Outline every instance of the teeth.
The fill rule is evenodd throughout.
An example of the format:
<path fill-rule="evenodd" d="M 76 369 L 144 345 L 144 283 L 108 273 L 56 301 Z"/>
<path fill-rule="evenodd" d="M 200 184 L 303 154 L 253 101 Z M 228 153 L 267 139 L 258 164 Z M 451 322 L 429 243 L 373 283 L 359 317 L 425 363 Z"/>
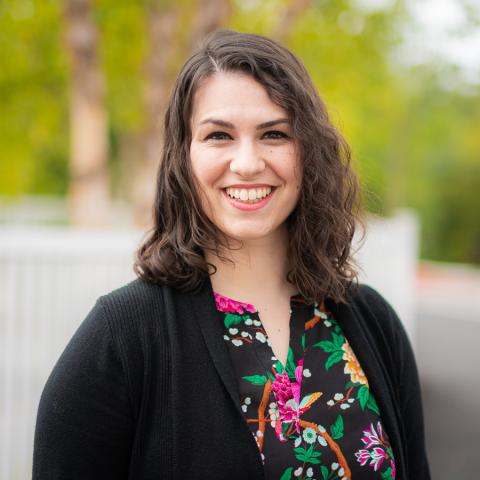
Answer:
<path fill-rule="evenodd" d="M 262 199 L 269 195 L 273 189 L 270 187 L 264 187 L 262 188 L 241 189 L 227 188 L 226 190 L 227 194 L 232 198 L 246 202 L 249 202 Z"/>

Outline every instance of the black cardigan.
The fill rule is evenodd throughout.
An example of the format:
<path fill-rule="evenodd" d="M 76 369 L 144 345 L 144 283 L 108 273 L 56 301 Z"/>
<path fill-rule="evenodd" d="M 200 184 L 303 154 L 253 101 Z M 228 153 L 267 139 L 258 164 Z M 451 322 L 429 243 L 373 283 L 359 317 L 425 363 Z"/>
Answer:
<path fill-rule="evenodd" d="M 91 480 L 204 479 L 264 479 L 261 458 L 254 439 L 242 414 L 237 386 L 227 348 L 224 341 L 220 313 L 216 311 L 211 282 L 208 278 L 197 293 L 184 293 L 177 289 L 136 280 L 100 298 L 63 352 L 47 382 L 40 401 L 34 442 L 33 479 Z M 391 442 L 397 466 L 397 480 L 422 480 L 430 478 L 425 450 L 420 387 L 413 353 L 404 329 L 392 308 L 377 292 L 365 285 L 347 290 L 348 305 L 326 299 L 325 305 L 338 321 L 366 373 Z"/>

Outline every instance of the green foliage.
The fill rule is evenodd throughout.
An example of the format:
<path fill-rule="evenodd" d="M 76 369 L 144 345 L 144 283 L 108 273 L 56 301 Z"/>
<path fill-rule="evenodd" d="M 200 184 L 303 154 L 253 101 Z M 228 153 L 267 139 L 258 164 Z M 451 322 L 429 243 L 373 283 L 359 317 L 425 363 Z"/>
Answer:
<path fill-rule="evenodd" d="M 287 362 L 285 367 L 287 374 L 291 379 L 295 379 L 295 371 L 296 367 L 294 361 L 294 356 L 293 351 L 291 347 L 289 347 L 287 358 Z"/>
<path fill-rule="evenodd" d="M 61 50 L 60 12 L 56 0 L 45 0 L 32 2 L 6 2 L 0 5 L 0 54 L 2 61 L 0 72 L 0 95 L 2 99 L 2 114 L 0 118 L 0 193 L 8 195 L 26 193 L 65 194 L 67 186 L 68 131 L 65 127 L 68 119 L 67 103 L 68 89 L 66 73 L 66 59 Z"/>
<path fill-rule="evenodd" d="M 378 406 L 374 397 L 372 394 L 370 394 L 367 402 L 366 407 L 371 410 L 378 415 L 380 415 L 380 412 Z"/>
<path fill-rule="evenodd" d="M 392 468 L 390 466 L 386 471 L 381 473 L 381 476 L 382 480 L 393 480 L 394 477 L 393 476 Z"/>
<path fill-rule="evenodd" d="M 251 384 L 256 385 L 264 385 L 267 381 L 267 377 L 263 375 L 253 375 L 251 376 L 247 376 L 241 377 L 244 379 L 250 382 Z"/>
<path fill-rule="evenodd" d="M 326 466 L 322 465 L 321 467 L 321 471 L 323 479 L 323 480 L 327 480 L 329 475 L 328 468 Z"/>
<path fill-rule="evenodd" d="M 325 365 L 326 371 L 335 364 L 340 362 L 342 360 L 344 353 L 342 347 L 345 341 L 344 336 L 333 332 L 331 334 L 333 341 L 321 341 L 314 344 L 313 343 L 313 347 L 319 347 L 323 349 L 326 353 L 331 353 L 327 359 Z"/>
<path fill-rule="evenodd" d="M 280 480 L 290 480 L 292 475 L 293 469 L 293 467 L 288 467 L 284 472 L 281 477 Z"/>
<path fill-rule="evenodd" d="M 331 425 L 330 429 L 331 435 L 334 440 L 338 440 L 344 436 L 344 425 L 342 417 L 339 415 L 333 425 Z"/>
<path fill-rule="evenodd" d="M 413 207 L 421 217 L 421 256 L 429 259 L 480 263 L 479 198 L 480 170 L 480 85 L 472 85 L 467 89 L 460 79 L 446 87 L 445 78 L 455 78 L 455 73 L 432 63 L 409 69 L 401 68 L 391 59 L 401 39 L 400 33 L 408 19 L 401 0 L 383 9 L 363 10 L 360 2 L 352 0 L 317 0 L 296 18 L 282 39 L 305 63 L 335 123 L 349 141 L 365 193 L 364 202 L 369 211 L 387 215 L 401 206 Z M 2 100 L 2 114 L 0 118 L 0 194 L 11 196 L 26 194 L 65 195 L 68 189 L 69 121 L 69 63 L 64 46 L 63 3 L 55 0 L 9 0 L 0 3 L 0 93 Z M 152 8 L 171 8 L 171 0 L 93 0 L 94 18 L 99 30 L 100 60 L 106 76 L 112 171 L 116 171 L 122 162 L 135 162 L 136 158 L 125 157 L 125 147 L 140 136 L 145 126 L 145 70 L 148 51 L 148 18 Z M 277 34 L 282 17 L 279 13 L 291 4 L 291 0 L 242 1 L 236 0 L 227 27 L 268 35 Z M 196 10 L 193 0 L 172 2 L 180 9 L 175 29 L 176 55 L 165 68 L 170 76 L 179 69 L 189 51 Z"/>
<path fill-rule="evenodd" d="M 311 445 L 307 450 L 301 447 L 298 447 L 294 449 L 296 459 L 306 463 L 317 464 L 321 463 L 317 458 L 321 456 L 321 452 L 314 451 L 315 446 Z"/>
<path fill-rule="evenodd" d="M 228 313 L 225 315 L 224 322 L 225 328 L 229 328 L 242 322 L 242 316 L 236 314 Z"/>
<path fill-rule="evenodd" d="M 360 404 L 362 410 L 364 410 L 366 406 L 369 399 L 370 393 L 368 387 L 365 385 L 363 385 L 358 389 L 357 394 L 357 399 L 359 400 Z"/>
<path fill-rule="evenodd" d="M 97 1 L 94 12 L 101 38 L 100 47 L 100 53 L 108 85 L 107 98 L 111 127 L 114 132 L 125 131 L 138 132 L 143 124 L 142 95 L 142 81 L 144 77 L 144 61 L 147 49 L 147 10 L 144 2 L 133 2 L 129 0 L 103 0 Z"/>

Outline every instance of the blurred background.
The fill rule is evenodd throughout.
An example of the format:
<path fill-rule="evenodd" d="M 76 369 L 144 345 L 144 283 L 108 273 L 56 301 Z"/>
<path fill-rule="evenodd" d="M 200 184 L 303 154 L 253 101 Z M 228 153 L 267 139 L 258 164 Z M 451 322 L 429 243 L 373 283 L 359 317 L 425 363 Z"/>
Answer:
<path fill-rule="evenodd" d="M 207 33 L 222 27 L 267 35 L 285 44 L 305 63 L 334 121 L 349 141 L 363 187 L 365 208 L 369 211 L 366 241 L 356 254 L 362 269 L 362 280 L 377 288 L 395 307 L 406 327 L 415 350 L 423 388 L 427 446 L 434 480 L 476 478 L 480 417 L 478 413 L 480 347 L 480 0 L 461 0 L 0 0 L 0 479 L 11 480 L 30 478 L 34 423 L 40 392 L 58 356 L 97 298 L 133 279 L 133 253 L 150 225 L 155 172 L 160 157 L 163 112 L 175 77 L 186 57 Z"/>

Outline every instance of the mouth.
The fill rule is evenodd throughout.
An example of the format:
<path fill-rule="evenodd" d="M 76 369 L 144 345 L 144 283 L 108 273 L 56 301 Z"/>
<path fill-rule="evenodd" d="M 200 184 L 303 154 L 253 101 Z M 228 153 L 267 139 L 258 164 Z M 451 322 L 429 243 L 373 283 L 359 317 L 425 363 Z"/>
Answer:
<path fill-rule="evenodd" d="M 273 192 L 275 191 L 276 187 L 268 186 L 263 187 L 252 188 L 242 188 L 228 187 L 223 189 L 224 194 L 228 197 L 236 202 L 242 203 L 246 205 L 250 205 L 257 204 L 272 196 Z"/>

